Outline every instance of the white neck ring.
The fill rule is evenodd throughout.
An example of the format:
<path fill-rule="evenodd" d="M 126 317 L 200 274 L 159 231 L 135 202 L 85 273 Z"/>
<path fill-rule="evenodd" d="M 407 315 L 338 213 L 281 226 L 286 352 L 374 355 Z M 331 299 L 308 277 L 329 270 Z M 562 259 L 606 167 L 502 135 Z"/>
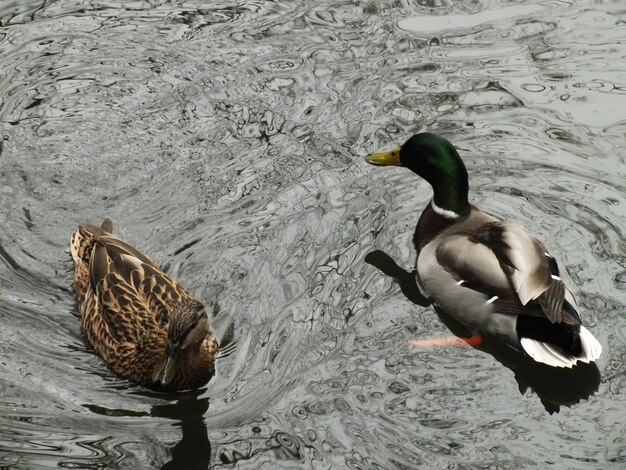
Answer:
<path fill-rule="evenodd" d="M 460 215 L 453 211 L 448 210 L 441 208 L 435 204 L 434 200 L 435 199 L 431 200 L 431 206 L 434 211 L 438 214 L 444 217 L 451 219 L 455 219 L 459 217 L 460 217 Z"/>

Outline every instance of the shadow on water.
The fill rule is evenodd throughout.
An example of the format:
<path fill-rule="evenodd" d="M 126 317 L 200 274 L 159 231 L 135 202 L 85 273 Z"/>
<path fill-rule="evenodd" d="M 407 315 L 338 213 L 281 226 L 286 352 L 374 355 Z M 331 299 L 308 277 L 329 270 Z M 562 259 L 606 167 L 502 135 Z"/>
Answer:
<path fill-rule="evenodd" d="M 587 399 L 598 390 L 601 378 L 599 370 L 595 363 L 588 364 L 579 363 L 571 369 L 551 367 L 540 363 L 496 340 L 487 337 L 478 345 L 471 345 L 476 349 L 487 353 L 513 372 L 521 394 L 525 394 L 529 388 L 536 393 L 547 412 L 551 414 L 560 412 L 560 406 L 571 406 L 583 399 Z M 415 271 L 410 273 L 398 266 L 392 258 L 382 251 L 376 250 L 367 254 L 364 260 L 398 282 L 403 293 L 411 302 L 421 306 L 427 306 L 430 302 L 420 293 L 415 280 Z M 463 325 L 438 308 L 434 309 L 440 319 L 451 332 L 458 337 L 469 337 L 472 333 Z"/>
<path fill-rule="evenodd" d="M 421 294 L 416 284 L 415 275 L 416 277 L 416 269 L 409 273 L 401 267 L 387 254 L 379 250 L 375 250 L 367 254 L 365 258 L 365 262 L 375 267 L 381 271 L 386 275 L 393 278 L 399 285 L 402 292 L 408 300 L 418 305 L 426 307 L 432 303 Z"/>
<path fill-rule="evenodd" d="M 209 406 L 209 398 L 198 398 L 199 392 L 188 392 L 179 398 L 177 402 L 173 404 L 157 405 L 152 407 L 151 416 L 170 419 L 177 422 L 173 425 L 182 428 L 182 439 L 171 449 L 171 460 L 162 466 L 161 470 L 186 469 L 194 470 L 199 469 L 205 470 L 209 467 L 211 455 L 211 447 L 207 432 L 204 416 Z"/>
<path fill-rule="evenodd" d="M 177 401 L 172 403 L 153 405 L 149 413 L 127 410 L 106 408 L 92 404 L 84 406 L 92 412 L 107 416 L 116 416 L 133 417 L 150 416 L 156 418 L 164 418 L 174 421 L 173 426 L 181 428 L 182 432 L 181 440 L 171 449 L 170 455 L 171 459 L 160 468 L 164 470 L 183 469 L 196 470 L 205 470 L 210 467 L 211 448 L 204 416 L 209 407 L 209 397 L 197 398 L 207 390 L 205 389 L 177 393 Z M 162 398 L 168 396 L 143 390 L 139 394 Z"/>

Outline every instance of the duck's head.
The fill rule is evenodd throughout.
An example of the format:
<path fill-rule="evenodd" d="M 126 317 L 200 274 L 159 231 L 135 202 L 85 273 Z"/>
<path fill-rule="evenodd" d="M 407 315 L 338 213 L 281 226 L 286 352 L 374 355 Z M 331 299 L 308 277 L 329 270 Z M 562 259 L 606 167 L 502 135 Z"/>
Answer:
<path fill-rule="evenodd" d="M 200 354 L 200 348 L 205 341 L 217 344 L 210 325 L 207 313 L 201 303 L 194 300 L 191 300 L 176 307 L 171 313 L 167 335 L 167 344 L 163 355 L 153 371 L 152 378 L 154 383 L 164 387 L 169 386 L 179 373 L 183 369 Z"/>
<path fill-rule="evenodd" d="M 467 196 L 468 192 L 468 175 L 464 164 L 454 146 L 444 137 L 430 133 L 420 133 L 411 137 L 401 146 L 389 151 L 374 153 L 367 156 L 366 161 L 371 164 L 379 166 L 395 165 L 408 168 L 429 182 L 433 188 L 434 193 L 433 200 L 435 207 L 459 215 L 465 215 L 469 213 L 470 207 Z"/>

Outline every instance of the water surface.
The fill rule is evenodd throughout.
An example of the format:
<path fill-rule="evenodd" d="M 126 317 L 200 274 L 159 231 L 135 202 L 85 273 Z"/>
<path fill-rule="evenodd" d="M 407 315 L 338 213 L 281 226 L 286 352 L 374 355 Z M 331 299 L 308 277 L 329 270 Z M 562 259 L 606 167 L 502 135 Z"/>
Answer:
<path fill-rule="evenodd" d="M 621 468 L 625 465 L 626 217 L 626 14 L 621 1 L 322 1 L 248 1 L 244 2 L 16 0 L 0 4 L 0 466 L 13 469 L 81 468 L 433 468 Z M 463 329 L 422 302 L 411 281 L 415 255 L 411 239 L 420 210 L 429 201 L 430 187 L 405 170 L 366 167 L 361 155 L 398 144 L 421 129 L 445 134 L 459 148 L 469 169 L 472 201 L 492 213 L 521 223 L 561 254 L 577 287 L 583 321 L 605 347 L 597 367 L 580 367 L 572 375 L 547 371 L 496 345 L 427 349 L 411 346 L 411 340 L 445 336 Z M 72 299 L 69 234 L 81 222 L 97 223 L 110 216 L 119 235 L 151 255 L 204 302 L 219 297 L 218 332 L 234 327 L 233 351 L 218 362 L 218 376 L 203 390 L 171 396 L 153 394 L 115 378 L 84 345 Z"/>

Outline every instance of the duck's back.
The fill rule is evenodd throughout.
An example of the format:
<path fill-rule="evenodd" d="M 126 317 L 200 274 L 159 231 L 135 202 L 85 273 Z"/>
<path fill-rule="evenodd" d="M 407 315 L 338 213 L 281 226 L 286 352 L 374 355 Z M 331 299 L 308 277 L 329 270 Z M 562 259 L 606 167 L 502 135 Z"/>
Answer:
<path fill-rule="evenodd" d="M 191 298 L 188 292 L 165 274 L 150 258 L 110 233 L 111 225 L 106 219 L 101 228 L 87 224 L 81 224 L 71 237 L 71 252 L 75 267 L 74 284 L 77 308 L 81 316 L 83 331 L 88 343 L 116 374 L 140 384 L 150 384 L 152 371 L 167 345 L 167 326 L 171 312 L 175 304 Z"/>
<path fill-rule="evenodd" d="M 599 357 L 602 348 L 597 341 L 582 325 L 566 270 L 548 251 L 540 241 L 517 225 L 499 220 L 472 207 L 470 215 L 451 224 L 429 240 L 420 251 L 417 264 L 418 281 L 423 293 L 455 318 L 473 329 L 499 338 L 515 348 L 524 350 L 535 359 L 553 366 L 572 367 L 577 360 L 588 362 Z"/>

